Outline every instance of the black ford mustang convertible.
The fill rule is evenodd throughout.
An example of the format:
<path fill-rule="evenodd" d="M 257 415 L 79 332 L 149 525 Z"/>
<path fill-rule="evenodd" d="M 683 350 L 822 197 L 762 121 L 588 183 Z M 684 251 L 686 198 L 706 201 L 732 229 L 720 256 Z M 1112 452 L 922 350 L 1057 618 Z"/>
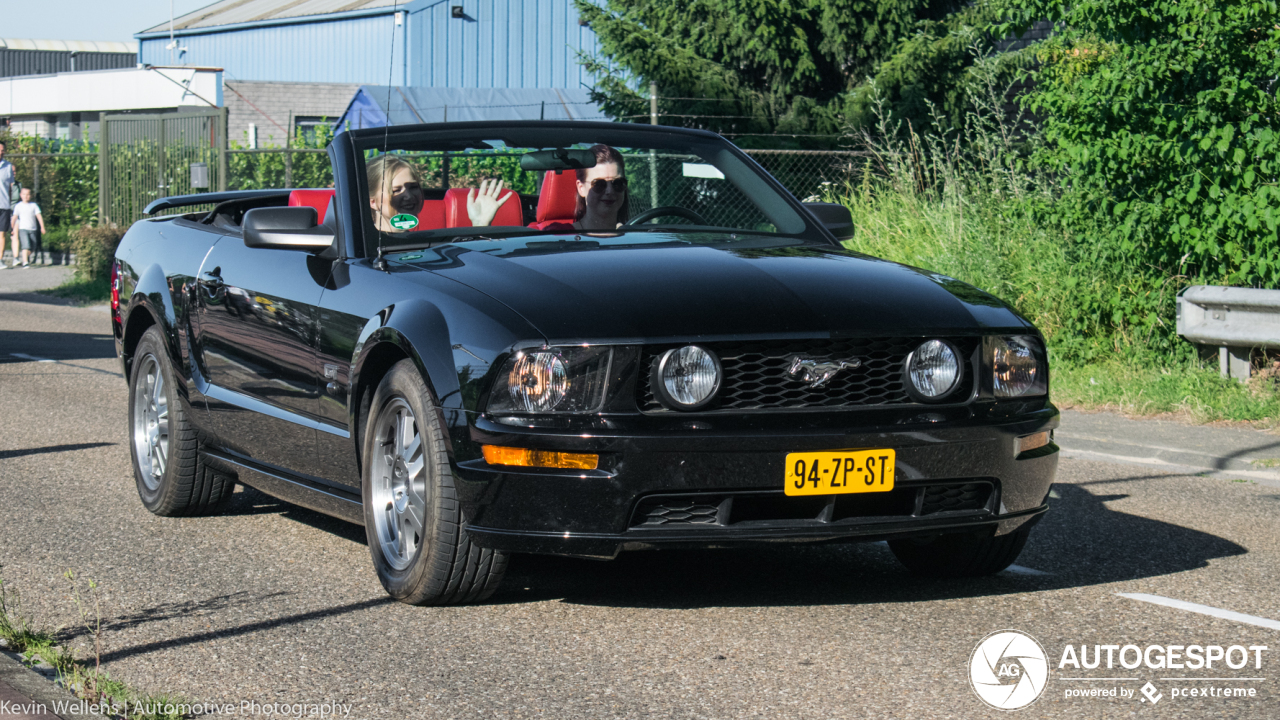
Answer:
<path fill-rule="evenodd" d="M 1058 464 L 1044 344 L 1036 329 L 1000 300 L 954 279 L 847 251 L 840 242 L 854 231 L 843 206 L 799 202 L 738 148 L 713 133 L 611 123 L 527 122 L 424 125 L 342 133 L 329 145 L 333 189 L 228 192 L 161 199 L 147 210 L 204 208 L 135 223 L 119 247 L 113 271 L 112 325 L 129 388 L 130 448 L 141 502 L 159 516 L 213 513 L 237 483 L 364 526 L 378 578 L 393 597 L 416 605 L 480 601 L 496 590 L 510 552 L 549 553 L 607 559 L 624 550 L 748 546 L 761 543 L 885 540 L 910 571 L 937 576 L 989 575 L 1013 563 L 1042 511 Z"/>

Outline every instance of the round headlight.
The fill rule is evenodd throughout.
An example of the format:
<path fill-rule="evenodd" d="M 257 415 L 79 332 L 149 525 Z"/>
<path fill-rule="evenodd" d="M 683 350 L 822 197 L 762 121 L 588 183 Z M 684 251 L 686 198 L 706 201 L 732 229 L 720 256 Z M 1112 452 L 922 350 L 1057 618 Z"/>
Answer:
<path fill-rule="evenodd" d="M 508 387 L 511 399 L 515 407 L 526 412 L 544 412 L 554 409 L 565 396 L 568 388 L 567 372 L 564 363 L 558 354 L 551 352 L 531 352 L 518 358 L 509 372 Z"/>
<path fill-rule="evenodd" d="M 940 400 L 958 386 L 961 375 L 961 368 L 957 352 L 949 344 L 939 340 L 929 340 L 921 345 L 909 355 L 906 361 L 906 372 L 910 387 L 921 400 Z"/>
<path fill-rule="evenodd" d="M 1036 386 L 1040 371 L 1035 352 L 1029 343 L 1019 336 L 994 338 L 995 342 L 992 356 L 993 378 L 993 387 L 995 395 L 999 397 L 1014 397 L 1022 395 Z"/>
<path fill-rule="evenodd" d="M 693 345 L 665 351 L 658 359 L 653 368 L 652 381 L 655 391 L 669 408 L 683 410 L 692 410 L 703 406 L 713 398 L 720 385 L 722 372 L 717 358 L 706 349 Z"/>

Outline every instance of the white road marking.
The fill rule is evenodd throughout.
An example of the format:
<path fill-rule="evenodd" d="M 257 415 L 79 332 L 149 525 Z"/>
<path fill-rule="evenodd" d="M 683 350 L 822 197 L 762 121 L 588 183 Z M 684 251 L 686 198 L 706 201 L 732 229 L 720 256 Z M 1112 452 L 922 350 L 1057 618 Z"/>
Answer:
<path fill-rule="evenodd" d="M 1265 678 L 1238 678 L 1216 677 L 1162 677 L 1161 680 L 1170 681 L 1194 681 L 1198 680 L 1215 681 L 1229 680 L 1246 681 L 1258 681 L 1265 680 Z"/>
<path fill-rule="evenodd" d="M 121 377 L 124 376 L 120 373 L 70 363 L 63 361 L 51 359 L 41 358 L 22 353 L 10 353 L 10 357 L 16 357 L 31 361 L 45 363 L 55 363 L 68 367 Z"/>
<path fill-rule="evenodd" d="M 1140 678 L 1096 678 L 1074 677 L 1059 677 L 1058 680 L 1069 681 L 1136 681 Z"/>
<path fill-rule="evenodd" d="M 1053 574 L 1031 568 L 1018 565 L 1011 565 L 1002 572 L 1007 572 L 1015 574 L 1034 576 L 1048 576 Z"/>
<path fill-rule="evenodd" d="M 1119 596 L 1140 601 L 1220 618 L 1275 630 L 1280 630 L 1280 621 L 1268 619 L 1204 605 L 1143 593 L 1115 593 Z"/>

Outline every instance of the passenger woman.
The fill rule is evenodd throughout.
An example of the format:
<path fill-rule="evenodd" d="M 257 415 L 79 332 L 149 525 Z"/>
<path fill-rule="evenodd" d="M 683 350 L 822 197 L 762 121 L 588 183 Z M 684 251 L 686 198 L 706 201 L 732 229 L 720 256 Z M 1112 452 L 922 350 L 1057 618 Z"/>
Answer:
<path fill-rule="evenodd" d="M 377 229 L 391 233 L 403 232 L 410 228 L 396 228 L 389 222 L 396 214 L 410 214 L 416 219 L 423 207 L 424 197 L 419 173 L 412 164 L 394 155 L 385 154 L 370 162 L 367 167 L 367 178 L 370 197 L 369 201 Z"/>

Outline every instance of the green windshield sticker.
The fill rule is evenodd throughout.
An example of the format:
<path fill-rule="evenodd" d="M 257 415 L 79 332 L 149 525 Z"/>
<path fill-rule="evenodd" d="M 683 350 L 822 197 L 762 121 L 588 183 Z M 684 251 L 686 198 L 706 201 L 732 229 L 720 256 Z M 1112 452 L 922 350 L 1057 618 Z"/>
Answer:
<path fill-rule="evenodd" d="M 390 219 L 390 225 L 397 230 L 410 230 L 414 228 L 418 225 L 418 220 L 414 215 L 408 214 L 397 214 Z"/>

